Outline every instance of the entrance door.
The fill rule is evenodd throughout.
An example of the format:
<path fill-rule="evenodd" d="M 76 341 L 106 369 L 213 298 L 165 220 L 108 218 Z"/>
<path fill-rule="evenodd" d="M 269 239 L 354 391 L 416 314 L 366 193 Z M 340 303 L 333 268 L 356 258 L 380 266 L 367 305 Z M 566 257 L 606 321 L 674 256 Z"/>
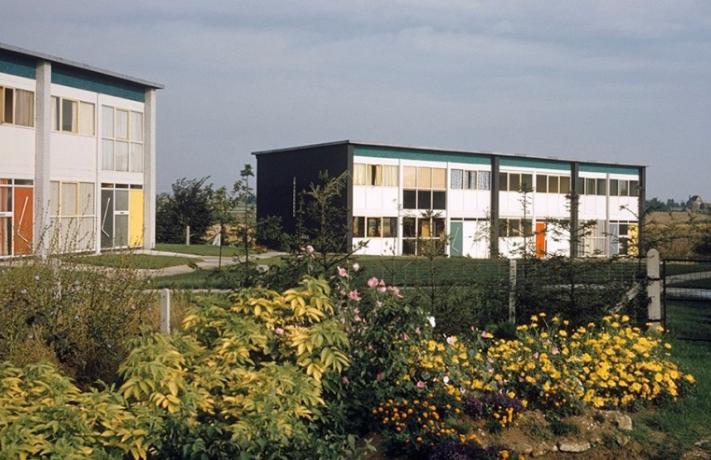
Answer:
<path fill-rule="evenodd" d="M 101 248 L 113 248 L 114 232 L 114 207 L 113 190 L 101 190 Z"/>
<path fill-rule="evenodd" d="M 540 258 L 545 257 L 547 252 L 546 243 L 546 224 L 541 222 L 536 223 L 535 237 L 535 243 L 536 257 Z"/>
<path fill-rule="evenodd" d="M 463 244 L 463 222 L 450 222 L 450 256 L 454 257 L 457 256 L 462 256 Z"/>
<path fill-rule="evenodd" d="M 31 254 L 33 243 L 33 187 L 20 187 L 16 186 L 14 189 L 14 204 L 13 208 L 14 214 L 14 251 L 15 255 Z"/>

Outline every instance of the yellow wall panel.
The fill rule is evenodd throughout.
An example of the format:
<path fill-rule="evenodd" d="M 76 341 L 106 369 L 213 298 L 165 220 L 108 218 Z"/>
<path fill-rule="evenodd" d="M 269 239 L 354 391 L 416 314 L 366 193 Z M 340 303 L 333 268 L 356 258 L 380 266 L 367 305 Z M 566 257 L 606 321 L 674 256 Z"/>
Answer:
<path fill-rule="evenodd" d="M 129 246 L 134 247 L 142 246 L 144 239 L 144 190 L 130 190 L 129 195 Z"/>

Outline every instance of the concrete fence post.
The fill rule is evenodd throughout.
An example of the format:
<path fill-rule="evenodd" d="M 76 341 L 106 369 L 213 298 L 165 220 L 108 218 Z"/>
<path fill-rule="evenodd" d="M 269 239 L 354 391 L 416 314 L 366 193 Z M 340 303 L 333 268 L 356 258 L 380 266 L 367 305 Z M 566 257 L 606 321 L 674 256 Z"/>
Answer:
<path fill-rule="evenodd" d="M 186 226 L 186 245 L 190 245 L 190 226 Z"/>
<path fill-rule="evenodd" d="M 660 257 L 659 252 L 655 249 L 650 249 L 647 254 L 647 278 L 648 282 L 647 291 L 649 300 L 648 309 L 648 319 L 652 327 L 657 327 L 661 325 L 662 316 L 661 301 L 661 289 L 660 266 Z"/>
<path fill-rule="evenodd" d="M 517 263 L 516 259 L 509 259 L 509 279 L 510 283 L 509 290 L 509 321 L 515 323 L 516 321 L 516 297 L 517 275 Z"/>
<path fill-rule="evenodd" d="M 170 326 L 170 289 L 160 289 L 160 332 L 166 334 L 170 334 L 171 331 Z"/>

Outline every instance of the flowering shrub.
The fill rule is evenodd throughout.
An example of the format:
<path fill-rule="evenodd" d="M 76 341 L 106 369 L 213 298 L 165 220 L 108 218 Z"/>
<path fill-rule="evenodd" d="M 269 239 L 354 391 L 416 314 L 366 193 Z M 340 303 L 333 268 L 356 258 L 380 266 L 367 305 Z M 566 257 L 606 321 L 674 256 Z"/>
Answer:
<path fill-rule="evenodd" d="M 479 396 L 470 393 L 465 396 L 463 402 L 464 412 L 469 415 L 475 418 L 488 418 L 492 423 L 490 426 L 496 431 L 513 425 L 517 425 L 517 421 L 521 416 L 527 405 L 527 401 L 523 401 L 519 400 L 512 395 L 501 393 L 490 393 Z"/>
<path fill-rule="evenodd" d="M 668 345 L 663 342 L 658 330 L 653 329 L 645 333 L 639 328 L 630 326 L 628 317 L 616 315 L 605 317 L 600 325 L 592 324 L 569 331 L 567 322 L 554 317 L 548 324 L 543 314 L 532 316 L 530 324 L 518 327 L 519 339 L 514 341 L 498 341 L 487 351 L 488 370 L 494 375 L 492 383 L 493 388 L 513 391 L 527 398 L 534 407 L 562 412 L 576 410 L 584 406 L 599 408 L 628 408 L 669 398 L 676 399 L 683 387 L 694 382 L 693 376 L 682 373 L 669 358 Z"/>

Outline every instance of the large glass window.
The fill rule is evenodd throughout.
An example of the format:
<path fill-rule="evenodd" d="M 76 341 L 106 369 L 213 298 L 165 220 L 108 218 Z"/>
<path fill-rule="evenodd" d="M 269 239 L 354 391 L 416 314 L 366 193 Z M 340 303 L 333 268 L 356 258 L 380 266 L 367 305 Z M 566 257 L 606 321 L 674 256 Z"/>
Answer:
<path fill-rule="evenodd" d="M 418 167 L 411 167 L 407 166 L 403 168 L 404 175 L 403 184 L 404 187 L 402 204 L 404 209 L 437 210 L 444 210 L 446 206 L 446 169 L 442 168 Z"/>
<path fill-rule="evenodd" d="M 421 255 L 425 254 L 444 255 L 446 247 L 445 228 L 445 218 L 424 216 L 422 217 L 407 217 L 403 218 L 403 254 L 416 254 Z"/>
<path fill-rule="evenodd" d="M 52 130 L 67 133 L 75 133 L 83 135 L 92 136 L 95 134 L 95 104 L 58 97 L 52 97 L 51 110 L 51 124 Z"/>
<path fill-rule="evenodd" d="M 0 123 L 13 124 L 20 126 L 34 127 L 35 104 L 34 92 L 18 89 L 0 86 Z"/>
<path fill-rule="evenodd" d="M 117 171 L 143 172 L 145 155 L 144 148 L 143 113 L 107 106 L 102 106 L 102 169 Z"/>

